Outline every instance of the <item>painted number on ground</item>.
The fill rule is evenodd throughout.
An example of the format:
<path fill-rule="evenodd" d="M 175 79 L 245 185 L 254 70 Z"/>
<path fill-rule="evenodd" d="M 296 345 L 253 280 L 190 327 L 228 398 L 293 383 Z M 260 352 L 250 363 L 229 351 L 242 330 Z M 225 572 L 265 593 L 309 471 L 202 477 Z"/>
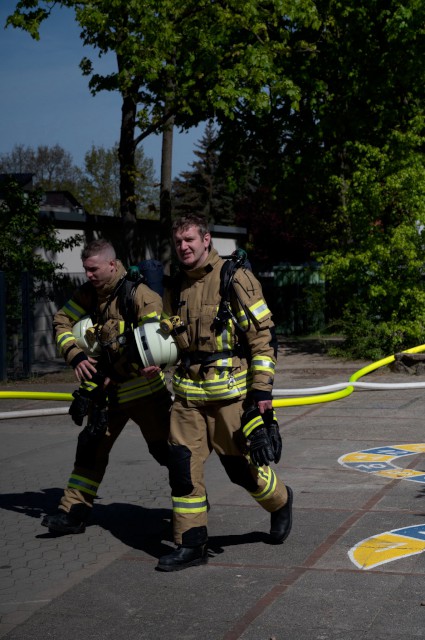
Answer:
<path fill-rule="evenodd" d="M 367 570 L 392 561 L 421 553 L 425 551 L 425 524 L 421 524 L 385 532 L 365 539 L 358 543 L 350 550 L 348 554 L 352 562 L 360 569 Z"/>
<path fill-rule="evenodd" d="M 350 559 L 359 569 L 368 570 L 389 562 L 421 553 L 425 551 L 425 524 L 416 525 L 384 532 L 365 539 L 354 546 L 348 553 Z M 392 462 L 401 457 L 425 452 L 425 443 L 412 444 L 378 447 L 350 453 L 341 456 L 338 461 L 343 466 L 349 469 L 355 470 L 393 479 L 404 479 L 415 482 L 425 484 L 425 472 L 401 468 Z"/>
<path fill-rule="evenodd" d="M 337 461 L 343 466 L 350 469 L 368 473 L 372 473 L 379 476 L 394 479 L 398 478 L 425 484 L 425 473 L 423 472 L 410 469 L 405 469 L 393 464 L 394 460 L 401 457 L 415 454 L 425 452 L 425 443 L 417 443 L 419 444 L 396 445 L 392 446 L 380 447 L 349 453 L 342 456 Z"/>

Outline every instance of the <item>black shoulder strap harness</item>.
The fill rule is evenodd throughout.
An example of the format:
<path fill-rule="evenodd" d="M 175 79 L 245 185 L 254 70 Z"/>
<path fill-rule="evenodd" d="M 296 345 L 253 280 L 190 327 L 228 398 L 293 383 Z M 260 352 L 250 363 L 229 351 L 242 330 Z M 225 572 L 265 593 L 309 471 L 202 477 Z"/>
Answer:
<path fill-rule="evenodd" d="M 145 282 L 137 266 L 131 266 L 124 276 L 117 283 L 100 317 L 97 311 L 97 301 L 95 295 L 94 304 L 94 308 L 90 311 L 90 315 L 94 324 L 102 324 L 104 320 L 107 310 L 114 299 L 118 298 L 118 306 L 125 323 L 125 331 L 136 328 L 138 323 L 137 315 L 134 302 L 135 293 L 138 286 Z"/>
<path fill-rule="evenodd" d="M 238 268 L 246 266 L 250 267 L 246 252 L 241 249 L 237 249 L 229 256 L 225 256 L 226 259 L 221 268 L 220 275 L 220 301 L 218 311 L 214 323 L 217 333 L 220 333 L 229 318 L 236 320 L 232 312 L 230 299 L 233 286 L 234 277 Z M 180 300 L 183 273 L 180 271 L 173 275 L 164 277 L 165 286 L 171 291 L 172 297 L 171 305 L 174 313 L 178 314 L 181 305 Z"/>
<path fill-rule="evenodd" d="M 244 333 L 238 324 L 231 307 L 231 295 L 234 290 L 233 285 L 234 276 L 239 268 L 248 265 L 247 256 L 244 250 L 239 249 L 234 252 L 226 259 L 221 268 L 220 275 L 220 301 L 216 317 L 213 326 L 217 334 L 221 333 L 229 318 L 231 319 L 239 333 Z M 188 368 L 192 364 L 201 364 L 205 367 L 220 359 L 230 358 L 236 355 L 240 357 L 246 357 L 244 346 L 241 340 L 233 350 L 226 350 L 213 353 L 209 353 L 200 351 L 188 352 L 184 352 L 181 356 L 181 363 L 184 368 Z M 173 302 L 178 314 L 179 297 L 181 285 L 181 274 L 179 280 L 175 279 L 173 288 L 176 298 Z"/>
<path fill-rule="evenodd" d="M 223 263 L 220 274 L 220 295 L 221 297 L 216 317 L 214 321 L 214 326 L 217 333 L 221 333 L 227 321 L 231 319 L 237 328 L 242 332 L 233 313 L 231 305 L 231 292 L 234 291 L 233 285 L 233 281 L 236 273 L 239 268 L 246 266 L 247 262 L 247 255 L 244 250 L 238 249 L 232 253 L 227 260 Z"/>

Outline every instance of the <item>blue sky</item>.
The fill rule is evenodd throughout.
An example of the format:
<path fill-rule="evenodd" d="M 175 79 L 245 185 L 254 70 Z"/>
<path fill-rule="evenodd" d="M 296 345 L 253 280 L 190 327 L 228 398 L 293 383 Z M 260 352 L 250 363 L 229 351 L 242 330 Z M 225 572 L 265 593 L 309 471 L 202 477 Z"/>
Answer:
<path fill-rule="evenodd" d="M 119 139 L 121 101 L 118 93 L 103 92 L 93 97 L 88 88 L 88 78 L 82 76 L 78 65 L 83 56 L 91 57 L 99 74 L 115 70 L 114 56 L 98 58 L 97 54 L 83 46 L 71 11 L 56 8 L 41 29 L 39 41 L 35 41 L 26 33 L 11 27 L 4 29 L 6 17 L 12 12 L 16 4 L 15 0 L 0 0 L 0 153 L 10 152 L 16 144 L 34 147 L 41 145 L 51 146 L 58 144 L 71 154 L 75 164 L 82 166 L 85 153 L 94 145 L 109 148 Z M 201 126 L 186 133 L 176 133 L 174 138 L 173 161 L 173 176 L 187 169 L 195 159 L 194 150 L 205 129 Z M 153 159 L 157 176 L 160 175 L 161 136 L 150 136 L 143 144 L 145 155 Z"/>

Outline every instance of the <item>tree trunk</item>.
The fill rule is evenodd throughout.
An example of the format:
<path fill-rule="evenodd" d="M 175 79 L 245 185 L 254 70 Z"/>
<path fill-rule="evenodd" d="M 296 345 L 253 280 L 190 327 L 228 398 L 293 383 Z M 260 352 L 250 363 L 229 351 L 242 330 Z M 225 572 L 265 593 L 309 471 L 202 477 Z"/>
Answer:
<path fill-rule="evenodd" d="M 122 248 L 129 264 L 136 262 L 140 258 L 137 246 L 137 218 L 136 214 L 137 210 L 135 194 L 135 175 L 136 171 L 135 162 L 135 123 L 137 106 L 134 100 L 131 96 L 123 96 L 121 124 L 119 147 L 120 179 L 120 209 L 123 231 Z"/>
<path fill-rule="evenodd" d="M 171 196 L 172 174 L 173 129 L 174 123 L 174 116 L 167 121 L 162 136 L 161 174 L 160 203 L 160 259 L 164 267 L 164 272 L 169 274 L 171 257 L 171 239 L 170 235 L 171 225 Z"/>

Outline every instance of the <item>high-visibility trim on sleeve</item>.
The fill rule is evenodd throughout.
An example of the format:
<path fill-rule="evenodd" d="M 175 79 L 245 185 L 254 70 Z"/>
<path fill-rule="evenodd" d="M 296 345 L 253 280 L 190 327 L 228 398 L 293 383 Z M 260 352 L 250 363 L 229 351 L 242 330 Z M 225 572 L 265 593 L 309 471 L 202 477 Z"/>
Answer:
<path fill-rule="evenodd" d="M 260 372 L 260 371 L 268 373 L 273 376 L 275 371 L 275 363 L 273 359 L 267 356 L 257 355 L 252 358 L 251 364 L 251 368 L 252 372 Z"/>
<path fill-rule="evenodd" d="M 60 311 L 66 314 L 72 321 L 76 322 L 81 319 L 85 315 L 87 315 L 87 311 L 79 305 L 72 299 L 69 299 L 65 304 Z"/>
<path fill-rule="evenodd" d="M 250 312 L 256 321 L 260 322 L 267 316 L 272 315 L 266 303 L 263 299 L 261 299 L 248 308 Z"/>
<path fill-rule="evenodd" d="M 57 336 L 56 341 L 56 343 L 61 353 L 63 351 L 65 346 L 70 342 L 73 341 L 75 342 L 75 336 L 69 331 L 67 331 Z"/>

